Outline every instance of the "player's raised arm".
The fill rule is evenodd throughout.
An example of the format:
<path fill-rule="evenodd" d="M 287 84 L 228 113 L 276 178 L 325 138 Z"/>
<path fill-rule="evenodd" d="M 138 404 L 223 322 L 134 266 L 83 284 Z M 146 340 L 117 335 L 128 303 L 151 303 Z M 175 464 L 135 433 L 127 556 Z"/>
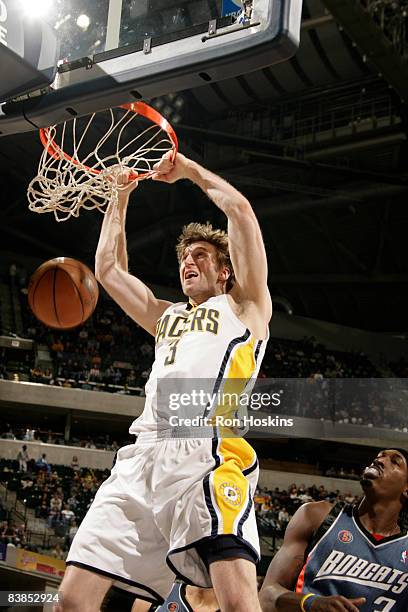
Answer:
<path fill-rule="evenodd" d="M 179 153 L 173 165 L 170 159 L 170 155 L 166 154 L 161 162 L 154 167 L 158 173 L 153 179 L 170 183 L 182 178 L 189 179 L 200 187 L 215 204 L 226 214 L 228 221 L 229 250 L 236 281 L 231 292 L 237 300 L 254 303 L 268 322 L 272 313 L 271 299 L 267 285 L 267 259 L 261 231 L 254 212 L 248 200 L 238 191 L 225 180 Z"/>
<path fill-rule="evenodd" d="M 127 188 L 119 190 L 119 196 L 117 205 L 111 205 L 104 217 L 95 258 L 95 276 L 109 294 L 129 316 L 148 332 L 154 335 L 157 321 L 163 312 L 172 303 L 164 300 L 157 299 L 149 288 L 139 279 L 128 273 L 128 265 L 126 243 L 125 225 L 127 208 L 130 194 L 138 184 L 132 181 Z M 128 173 L 124 172 L 122 180 L 125 185 L 128 181 Z"/>
<path fill-rule="evenodd" d="M 296 612 L 309 610 L 315 612 L 358 612 L 358 606 L 364 603 L 364 598 L 349 600 L 342 596 L 320 597 L 307 598 L 311 601 L 304 600 L 307 594 L 294 592 L 297 580 L 305 562 L 305 552 L 312 537 L 331 509 L 331 505 L 327 502 L 311 502 L 300 507 L 290 521 L 286 529 L 283 545 L 273 559 L 270 565 L 260 593 L 260 601 L 263 612 Z"/>

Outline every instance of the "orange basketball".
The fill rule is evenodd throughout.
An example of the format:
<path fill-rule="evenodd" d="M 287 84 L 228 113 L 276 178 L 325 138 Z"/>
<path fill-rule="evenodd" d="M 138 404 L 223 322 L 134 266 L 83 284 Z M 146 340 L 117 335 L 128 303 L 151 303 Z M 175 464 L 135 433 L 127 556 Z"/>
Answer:
<path fill-rule="evenodd" d="M 83 263 L 74 259 L 66 257 L 58 257 L 44 263 L 35 271 L 30 280 L 28 291 L 29 304 L 36 317 L 47 326 L 60 329 L 68 329 L 73 328 L 85 322 L 93 312 L 96 306 L 99 294 L 98 284 L 91 270 Z"/>

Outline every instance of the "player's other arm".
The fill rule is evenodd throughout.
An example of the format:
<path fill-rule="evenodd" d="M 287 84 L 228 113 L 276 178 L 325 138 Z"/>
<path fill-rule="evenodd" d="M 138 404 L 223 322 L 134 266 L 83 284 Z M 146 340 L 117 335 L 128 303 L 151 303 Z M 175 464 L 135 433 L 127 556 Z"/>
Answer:
<path fill-rule="evenodd" d="M 299 508 L 289 523 L 286 530 L 283 545 L 273 559 L 270 565 L 260 593 L 260 601 L 263 612 L 299 612 L 301 608 L 301 601 L 305 594 L 294 592 L 297 580 L 305 562 L 305 552 L 312 537 L 331 509 L 331 505 L 327 502 L 314 502 L 305 504 Z M 313 599 L 310 610 L 314 612 L 358 612 L 358 606 L 364 603 L 364 598 L 349 600 L 342 596 L 319 597 Z"/>
<path fill-rule="evenodd" d="M 148 332 L 154 336 L 157 321 L 171 302 L 157 299 L 149 288 L 139 279 L 128 273 L 128 264 L 125 228 L 126 214 L 130 193 L 136 187 L 136 183 L 129 183 L 129 188 L 119 190 L 119 197 L 117 206 L 112 204 L 104 216 L 95 259 L 95 276 L 109 294 L 129 316 Z M 126 185 L 128 178 L 128 173 L 124 173 L 122 180 Z"/>
<path fill-rule="evenodd" d="M 235 274 L 236 282 L 231 293 L 240 302 L 247 301 L 255 304 L 267 323 L 270 319 L 272 314 L 272 305 L 267 283 L 268 270 L 266 253 L 260 228 L 254 212 L 249 202 L 244 196 L 225 180 L 191 160 L 178 153 L 174 165 L 166 155 L 156 167 L 159 172 L 154 179 L 172 183 L 180 178 L 187 178 L 199 186 L 202 190 L 227 216 L 228 222 L 229 251 Z"/>

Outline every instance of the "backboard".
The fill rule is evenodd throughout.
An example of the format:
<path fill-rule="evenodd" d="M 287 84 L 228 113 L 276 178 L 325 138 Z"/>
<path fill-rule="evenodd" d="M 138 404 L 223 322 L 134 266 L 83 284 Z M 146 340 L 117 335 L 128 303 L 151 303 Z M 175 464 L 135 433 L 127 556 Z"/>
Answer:
<path fill-rule="evenodd" d="M 41 19 L 45 19 L 57 33 L 60 47 L 57 76 L 49 89 L 41 95 L 16 102 L 12 101 L 0 108 L 0 133 L 7 134 L 43 127 L 80 115 L 140 99 L 149 100 L 155 97 L 240 75 L 287 59 L 296 52 L 299 40 L 302 0 L 36 0 L 11 0 L 20 3 L 22 12 L 36 13 L 43 8 Z"/>
<path fill-rule="evenodd" d="M 21 15 L 20 6 L 10 0 L 0 0 L 0 47 L 1 51 L 0 74 L 0 103 L 6 100 L 31 91 L 47 86 L 52 83 L 56 75 L 59 53 L 57 36 L 54 29 L 44 21 L 27 19 Z"/>

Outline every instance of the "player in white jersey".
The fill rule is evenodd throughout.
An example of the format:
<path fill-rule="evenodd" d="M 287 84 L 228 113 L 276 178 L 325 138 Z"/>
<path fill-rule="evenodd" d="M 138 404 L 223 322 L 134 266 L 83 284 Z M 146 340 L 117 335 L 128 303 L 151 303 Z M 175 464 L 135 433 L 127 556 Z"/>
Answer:
<path fill-rule="evenodd" d="M 117 206 L 111 206 L 104 218 L 96 256 L 96 275 L 106 290 L 128 315 L 156 338 L 155 360 L 146 389 L 145 411 L 132 425 L 130 431 L 137 436 L 136 443 L 120 449 L 110 477 L 100 488 L 73 542 L 67 561 L 68 567 L 61 587 L 63 602 L 57 610 L 96 612 L 112 583 L 147 601 L 160 604 L 169 592 L 175 576 L 187 583 L 203 588 L 213 586 L 222 612 L 260 611 L 256 580 L 256 563 L 259 557 L 259 546 L 252 498 L 257 481 L 258 463 L 254 449 L 241 437 L 225 436 L 222 428 L 191 428 L 185 417 L 212 417 L 211 424 L 237 407 L 232 403 L 226 406 L 217 399 L 220 392 L 243 391 L 257 374 L 265 348 L 272 309 L 267 283 L 267 261 L 260 229 L 251 206 L 244 196 L 222 179 L 179 153 L 173 163 L 167 153 L 156 166 L 155 180 L 172 183 L 180 179 L 190 179 L 227 215 L 229 235 L 208 225 L 191 224 L 184 229 L 177 246 L 182 288 L 189 302 L 176 304 L 157 299 L 144 283 L 128 273 L 125 230 L 125 220 L 129 196 L 136 184 L 128 183 L 127 172 L 121 177 L 127 188 L 121 189 Z M 175 410 L 182 391 L 191 390 L 191 379 L 211 381 L 205 407 L 190 400 L 186 411 Z"/>

